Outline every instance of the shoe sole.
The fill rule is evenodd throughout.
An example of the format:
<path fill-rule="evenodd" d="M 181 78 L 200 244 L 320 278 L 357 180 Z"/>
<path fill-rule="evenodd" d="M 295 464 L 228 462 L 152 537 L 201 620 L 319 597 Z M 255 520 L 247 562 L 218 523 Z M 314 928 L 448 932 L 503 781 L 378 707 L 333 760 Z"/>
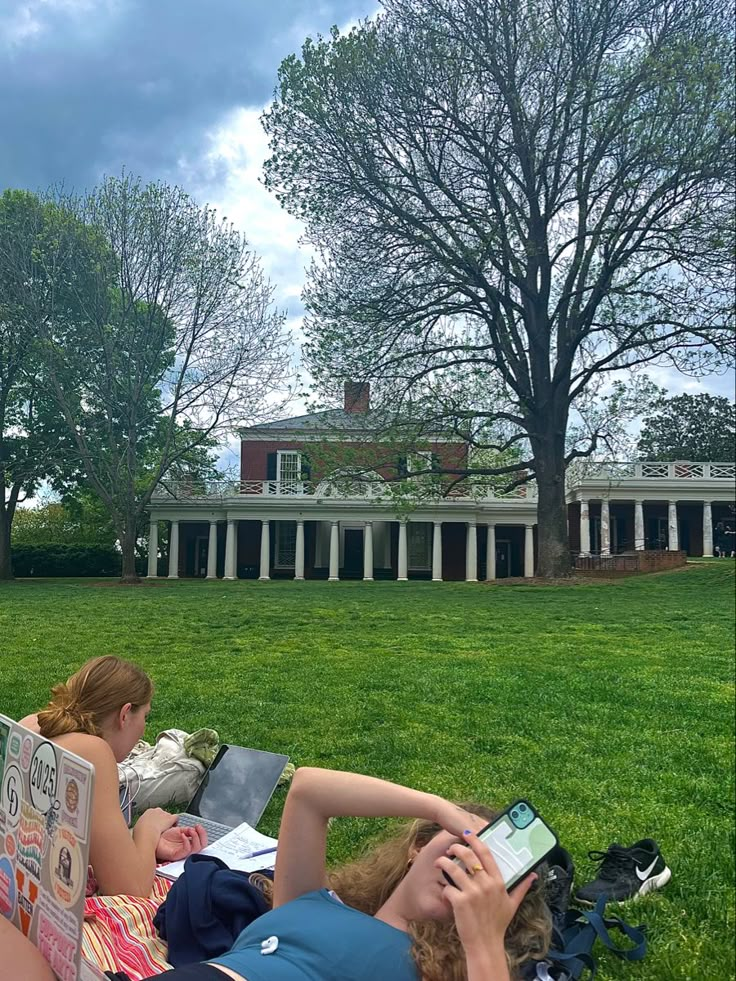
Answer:
<path fill-rule="evenodd" d="M 666 865 L 662 872 L 645 880 L 641 885 L 637 893 L 624 899 L 617 900 L 609 899 L 608 902 L 624 903 L 634 901 L 664 886 L 670 881 L 672 874 L 670 869 Z M 575 896 L 574 901 L 581 906 L 593 908 L 596 904 L 596 900 L 588 900 Z"/>

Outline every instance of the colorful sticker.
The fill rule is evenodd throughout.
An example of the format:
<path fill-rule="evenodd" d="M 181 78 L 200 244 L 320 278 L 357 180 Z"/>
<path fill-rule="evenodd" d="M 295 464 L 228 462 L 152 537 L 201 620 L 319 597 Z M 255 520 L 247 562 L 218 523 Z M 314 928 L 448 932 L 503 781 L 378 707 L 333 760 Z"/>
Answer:
<path fill-rule="evenodd" d="M 14 859 L 16 854 L 16 843 L 15 838 L 12 834 L 8 833 L 4 840 L 5 852 L 10 859 Z"/>
<path fill-rule="evenodd" d="M 8 857 L 4 856 L 0 858 L 0 915 L 12 920 L 14 916 L 16 907 L 16 893 L 17 893 L 14 870 Z"/>
<path fill-rule="evenodd" d="M 71 828 L 80 840 L 85 841 L 87 815 L 89 804 L 90 772 L 80 767 L 68 759 L 63 759 L 61 771 L 60 792 L 61 811 L 60 816 L 61 823 Z"/>
<path fill-rule="evenodd" d="M 5 769 L 2 784 L 2 809 L 7 817 L 7 822 L 11 829 L 16 827 L 20 819 L 22 796 L 22 775 L 17 765 L 9 764 Z"/>
<path fill-rule="evenodd" d="M 7 745 L 8 745 L 10 730 L 10 726 L 0 720 L 0 785 L 2 785 L 5 765 Z"/>
<path fill-rule="evenodd" d="M 33 914 L 39 891 L 39 883 L 20 868 L 16 868 L 15 876 L 18 889 L 17 900 L 21 932 L 28 938 L 29 935 Z"/>
<path fill-rule="evenodd" d="M 58 771 L 56 754 L 53 745 L 49 742 L 43 742 L 38 745 L 32 757 L 30 769 L 30 794 L 33 807 L 44 815 L 52 807 L 57 795 Z"/>
<path fill-rule="evenodd" d="M 75 905 L 80 896 L 83 886 L 86 882 L 86 867 L 82 862 L 81 852 L 75 835 L 67 828 L 61 826 L 56 835 L 51 850 L 51 861 L 52 883 L 53 892 L 58 901 L 67 909 Z"/>
<path fill-rule="evenodd" d="M 39 909 L 37 939 L 37 946 L 57 976 L 62 981 L 75 981 L 77 974 L 75 960 L 80 938 L 80 928 L 78 920 L 71 914 L 57 906 L 46 892 L 42 892 L 38 904 Z"/>
<path fill-rule="evenodd" d="M 23 740 L 21 759 L 21 766 L 24 771 L 28 770 L 30 765 L 33 742 L 31 736 L 26 736 Z"/>
<path fill-rule="evenodd" d="M 27 801 L 21 801 L 21 815 L 17 837 L 17 864 L 27 871 L 33 878 L 40 879 L 41 862 L 45 841 L 45 820 L 43 815 L 29 805 Z"/>
<path fill-rule="evenodd" d="M 10 738 L 9 745 L 9 755 L 16 758 L 20 755 L 21 739 L 19 733 L 13 733 Z"/>

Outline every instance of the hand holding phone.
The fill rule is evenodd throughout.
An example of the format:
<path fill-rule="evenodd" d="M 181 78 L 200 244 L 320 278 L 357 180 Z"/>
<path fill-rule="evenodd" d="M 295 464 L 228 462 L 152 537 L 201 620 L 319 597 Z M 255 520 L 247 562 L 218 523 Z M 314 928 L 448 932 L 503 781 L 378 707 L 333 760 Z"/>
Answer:
<path fill-rule="evenodd" d="M 502 875 L 507 891 L 511 889 L 543 861 L 558 843 L 556 835 L 527 800 L 518 800 L 504 811 L 498 818 L 479 831 L 477 836 L 491 851 Z M 455 885 L 447 874 L 443 873 L 450 884 Z M 457 864 L 461 864 L 459 859 L 453 859 Z"/>

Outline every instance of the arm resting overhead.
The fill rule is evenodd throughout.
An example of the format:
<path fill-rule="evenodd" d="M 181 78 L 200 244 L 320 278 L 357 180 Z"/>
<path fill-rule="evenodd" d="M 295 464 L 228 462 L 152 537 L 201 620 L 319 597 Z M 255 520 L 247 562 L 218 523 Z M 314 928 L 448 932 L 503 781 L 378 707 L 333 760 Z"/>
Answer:
<path fill-rule="evenodd" d="M 274 887 L 274 907 L 279 906 L 307 892 L 324 887 L 326 867 L 326 837 L 329 818 L 341 816 L 372 817 L 415 817 L 437 820 L 442 801 L 439 797 L 368 776 L 346 772 L 304 767 L 297 770 L 286 801 L 280 827 Z"/>

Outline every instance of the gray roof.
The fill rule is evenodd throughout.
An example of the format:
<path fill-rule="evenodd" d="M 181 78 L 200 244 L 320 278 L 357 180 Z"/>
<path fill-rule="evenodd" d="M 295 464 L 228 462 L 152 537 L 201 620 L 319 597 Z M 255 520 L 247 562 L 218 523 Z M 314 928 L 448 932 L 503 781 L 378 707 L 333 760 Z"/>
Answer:
<path fill-rule="evenodd" d="M 385 428 L 391 421 L 380 412 L 372 411 L 365 413 L 357 413 L 347 412 L 343 409 L 332 409 L 284 419 L 240 429 L 241 435 L 254 434 L 302 431 L 307 432 L 341 433 L 350 432 L 370 432 Z"/>

